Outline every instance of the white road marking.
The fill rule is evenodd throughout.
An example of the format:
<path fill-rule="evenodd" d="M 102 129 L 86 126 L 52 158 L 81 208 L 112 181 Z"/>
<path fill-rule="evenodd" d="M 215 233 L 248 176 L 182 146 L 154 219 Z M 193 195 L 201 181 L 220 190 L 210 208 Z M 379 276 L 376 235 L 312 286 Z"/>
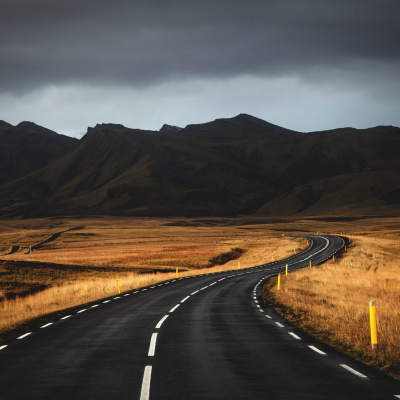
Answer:
<path fill-rule="evenodd" d="M 281 324 L 282 323 L 276 322 L 275 321 L 276 326 L 277 324 L 278 326 L 283 328 L 285 326 Z"/>
<path fill-rule="evenodd" d="M 142 289 L 142 291 L 146 291 L 148 289 Z"/>
<path fill-rule="evenodd" d="M 26 337 L 32 333 L 30 332 L 28 333 L 27 333 L 17 338 L 18 339 L 22 339 Z"/>
<path fill-rule="evenodd" d="M 76 313 L 81 313 L 87 310 L 85 309 L 79 311 Z"/>
<path fill-rule="evenodd" d="M 400 395 L 393 395 L 397 398 L 400 399 Z M 0 349 L 1 351 L 1 347 Z"/>
<path fill-rule="evenodd" d="M 132 292 L 134 293 L 138 293 L 140 291 L 134 291 L 136 292 Z"/>
<path fill-rule="evenodd" d="M 165 315 L 158 323 L 155 328 L 158 329 L 160 328 L 163 323 L 168 317 L 170 315 Z"/>
<path fill-rule="evenodd" d="M 215 282 L 209 285 L 210 286 L 211 286 L 217 283 L 218 282 Z"/>
<path fill-rule="evenodd" d="M 126 294 L 123 296 L 129 296 L 131 294 Z"/>
<path fill-rule="evenodd" d="M 149 356 L 154 356 L 155 352 L 156 342 L 158 333 L 153 333 L 151 339 L 148 355 Z"/>
<path fill-rule="evenodd" d="M 193 295 L 199 292 L 199 290 L 196 291 L 191 294 L 192 295 Z"/>
<path fill-rule="evenodd" d="M 62 320 L 66 319 L 72 316 L 70 315 L 60 318 Z"/>
<path fill-rule="evenodd" d="M 338 364 L 342 367 L 356 375 L 362 378 L 367 379 L 368 379 L 368 377 L 362 374 L 350 367 L 345 364 Z"/>
<path fill-rule="evenodd" d="M 144 374 L 143 378 L 141 391 L 140 400 L 149 400 L 150 390 L 150 383 L 152 370 L 152 366 L 149 366 L 149 365 L 145 367 Z"/>
<path fill-rule="evenodd" d="M 256 306 L 259 308 L 260 308 L 260 305 L 257 304 Z"/>
<path fill-rule="evenodd" d="M 296 339 L 301 340 L 301 338 L 292 332 L 288 332 L 289 334 L 290 335 Z"/>
<path fill-rule="evenodd" d="M 224 278 L 219 279 L 219 281 L 221 281 L 225 279 L 226 279 L 226 277 Z"/>
<path fill-rule="evenodd" d="M 9 345 L 2 345 L 1 347 L 0 345 L 0 350 L 1 350 L 7 347 Z"/>
<path fill-rule="evenodd" d="M 47 324 L 46 324 L 40 327 L 41 328 L 45 328 L 53 324 L 54 323 L 49 323 Z"/>
<path fill-rule="evenodd" d="M 107 303 L 111 301 L 112 300 L 107 300 L 105 301 L 101 302 L 103 303 Z"/>
<path fill-rule="evenodd" d="M 151 288 L 155 288 L 155 286 L 151 286 L 153 287 L 149 287 Z"/>
<path fill-rule="evenodd" d="M 113 299 L 120 299 L 120 297 L 116 296 L 118 297 L 114 297 Z"/>
<path fill-rule="evenodd" d="M 182 303 L 186 301 L 190 296 L 188 296 L 184 298 L 180 303 Z"/>
<path fill-rule="evenodd" d="M 170 313 L 174 312 L 179 306 L 181 304 L 178 304 L 172 308 L 169 312 Z"/>
<path fill-rule="evenodd" d="M 91 306 L 91 308 L 94 308 L 99 306 L 99 304 L 98 304 Z"/>
<path fill-rule="evenodd" d="M 318 353 L 322 355 L 326 355 L 326 353 L 311 345 L 308 346 L 308 347 Z"/>

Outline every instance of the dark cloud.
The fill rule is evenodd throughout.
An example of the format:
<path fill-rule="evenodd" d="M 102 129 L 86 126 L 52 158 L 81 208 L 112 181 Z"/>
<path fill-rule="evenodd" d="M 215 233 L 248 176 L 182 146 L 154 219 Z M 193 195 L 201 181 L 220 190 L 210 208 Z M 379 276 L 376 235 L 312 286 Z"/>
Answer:
<path fill-rule="evenodd" d="M 398 45 L 400 5 L 399 0 L 336 0 L 332 1 L 266 0 L 139 1 L 69 0 L 0 0 L 0 92 L 25 92 L 47 85 L 79 84 L 144 86 L 172 79 L 201 78 L 227 78 L 246 74 L 273 77 L 296 75 L 309 80 L 325 80 L 333 70 L 338 77 L 341 71 L 356 71 L 360 68 L 369 80 L 381 71 L 389 71 L 386 80 L 399 79 L 400 49 Z"/>

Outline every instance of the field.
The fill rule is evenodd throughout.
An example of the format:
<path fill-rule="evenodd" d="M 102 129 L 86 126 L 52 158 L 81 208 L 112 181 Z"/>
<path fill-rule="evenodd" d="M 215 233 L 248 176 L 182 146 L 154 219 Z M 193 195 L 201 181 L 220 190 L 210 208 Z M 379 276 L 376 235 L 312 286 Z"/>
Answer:
<path fill-rule="evenodd" d="M 274 278 L 263 289 L 265 301 L 293 322 L 320 339 L 398 378 L 400 369 L 400 347 L 397 342 L 400 328 L 399 286 L 400 236 L 400 218 L 311 218 L 298 220 L 258 218 L 173 219 L 91 217 L 76 219 L 71 218 L 3 221 L 0 227 L 0 248 L 5 253 L 15 252 L 0 257 L 0 342 L 14 336 L 18 329 L 38 319 L 43 323 L 66 313 L 69 308 L 115 295 L 117 291 L 116 278 L 120 283 L 122 292 L 175 278 L 177 268 L 180 277 L 208 272 L 237 269 L 239 260 L 242 269 L 285 258 L 308 247 L 306 240 L 288 236 L 302 234 L 331 233 L 342 234 L 351 240 L 351 245 L 333 262 L 289 274 L 282 282 L 282 290 L 277 293 Z M 378 351 L 372 352 L 370 348 L 368 302 L 376 299 L 378 322 Z"/>
<path fill-rule="evenodd" d="M 274 259 L 283 259 L 306 248 L 308 243 L 304 239 L 284 237 L 279 233 L 266 229 L 265 225 L 232 224 L 231 220 L 215 220 L 193 221 L 145 219 L 101 218 L 67 220 L 9 221 L 2 226 L 0 245 L 8 252 L 13 248 L 18 251 L 0 257 L 0 335 L 34 318 L 117 294 L 116 280 L 118 278 L 122 292 L 151 285 L 161 281 L 175 278 L 177 269 L 180 277 L 208 272 L 237 269 L 239 260 L 241 269 L 253 267 Z M 29 253 L 30 245 L 34 251 Z"/>
<path fill-rule="evenodd" d="M 265 303 L 273 306 L 283 316 L 313 335 L 362 361 L 378 368 L 398 379 L 400 378 L 400 291 L 400 231 L 391 231 L 372 236 L 370 232 L 362 236 L 349 236 L 351 246 L 333 262 L 332 260 L 322 265 L 294 272 L 283 278 L 282 286 L 279 292 L 276 287 L 276 279 L 272 279 L 262 290 Z M 371 344 L 369 314 L 369 303 L 372 299 L 376 302 L 378 341 L 378 350 L 371 350 Z"/>

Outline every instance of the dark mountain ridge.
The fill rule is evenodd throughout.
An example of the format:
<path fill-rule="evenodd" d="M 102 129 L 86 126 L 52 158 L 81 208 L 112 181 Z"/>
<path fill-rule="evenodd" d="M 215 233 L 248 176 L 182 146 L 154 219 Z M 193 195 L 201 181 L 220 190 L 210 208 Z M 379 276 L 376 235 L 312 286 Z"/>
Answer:
<path fill-rule="evenodd" d="M 96 213 L 123 215 L 175 216 L 231 216 L 246 214 L 265 216 L 343 214 L 364 210 L 366 214 L 396 213 L 400 208 L 400 164 L 398 160 L 398 150 L 400 146 L 400 129 L 393 127 L 378 127 L 367 129 L 344 128 L 327 131 L 303 133 L 289 130 L 245 114 L 241 114 L 233 118 L 216 120 L 205 124 L 189 125 L 179 131 L 166 132 L 131 129 L 117 124 L 101 124 L 89 129 L 79 143 L 47 165 L 27 175 L 0 186 L 0 215 L 26 217 L 69 214 Z"/>
<path fill-rule="evenodd" d="M 43 167 L 54 161 L 72 149 L 79 143 L 78 139 L 58 134 L 55 132 L 30 122 L 25 121 L 15 126 L 0 120 L 0 185 L 17 179 Z"/>

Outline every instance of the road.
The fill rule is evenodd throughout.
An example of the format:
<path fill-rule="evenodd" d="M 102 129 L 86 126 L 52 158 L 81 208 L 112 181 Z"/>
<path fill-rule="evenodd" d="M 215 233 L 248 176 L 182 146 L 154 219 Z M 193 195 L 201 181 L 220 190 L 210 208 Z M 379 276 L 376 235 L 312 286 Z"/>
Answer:
<path fill-rule="evenodd" d="M 290 270 L 307 267 L 311 255 L 313 262 L 321 262 L 339 249 L 343 244 L 342 238 L 331 236 L 308 236 L 313 241 L 310 249 L 289 259 L 247 270 L 211 274 L 176 280 L 114 298 L 73 313 L 68 317 L 12 341 L 0 351 L 0 399 L 10 399 L 183 399 L 391 399 L 400 394 L 400 383 L 318 342 L 276 315 L 261 306 L 261 283 L 271 275 L 283 271 L 287 262 Z"/>

